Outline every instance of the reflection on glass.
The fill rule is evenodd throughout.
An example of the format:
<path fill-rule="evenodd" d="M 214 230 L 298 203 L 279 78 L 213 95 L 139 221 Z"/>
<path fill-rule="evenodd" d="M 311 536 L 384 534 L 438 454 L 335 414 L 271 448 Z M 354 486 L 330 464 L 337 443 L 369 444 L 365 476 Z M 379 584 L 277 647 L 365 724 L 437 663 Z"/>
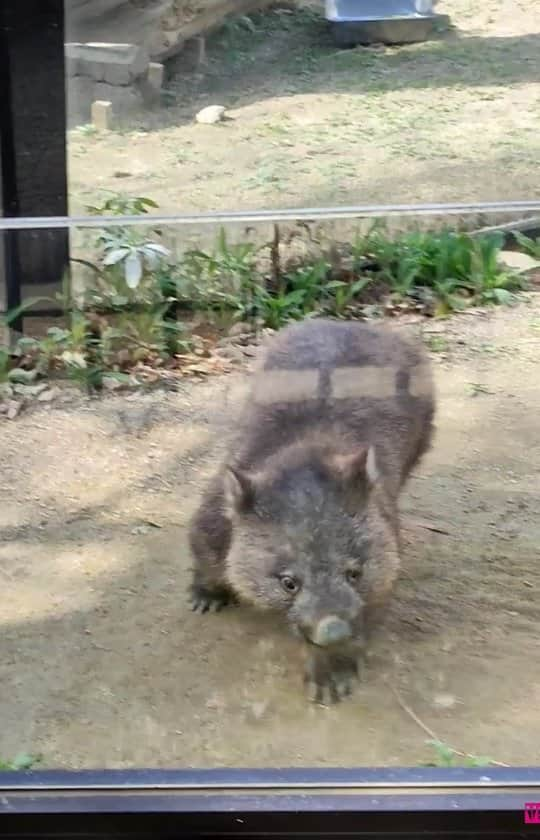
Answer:
<path fill-rule="evenodd" d="M 472 6 L 465 0 L 442 0 L 434 10 L 443 17 L 433 32 L 400 30 L 400 37 L 425 37 L 419 42 L 402 45 L 371 43 L 344 50 L 335 43 L 321 4 L 276 5 L 262 10 L 213 0 L 203 7 L 169 0 L 161 3 L 84 2 L 66 1 L 71 207 L 77 213 L 112 192 L 152 198 L 165 213 L 228 209 L 482 200 L 536 196 L 539 146 L 535 106 L 539 58 L 536 3 L 516 10 L 501 0 Z M 392 40 L 397 13 L 416 26 L 432 14 L 425 3 L 419 18 L 412 1 L 381 0 L 377 5 L 385 25 L 365 37 Z M 373 13 L 373 2 L 358 0 L 357 9 L 368 19 Z"/>
<path fill-rule="evenodd" d="M 536 663 L 538 656 L 538 392 L 540 228 L 537 221 L 503 217 L 394 218 L 388 224 L 348 221 L 211 226 L 160 226 L 152 214 L 229 209 L 528 198 L 538 195 L 537 81 L 539 65 L 536 2 L 517 10 L 500 0 L 474 8 L 464 0 L 437 4 L 454 26 L 415 44 L 338 47 L 318 5 L 227 8 L 162 3 L 66 0 L 71 213 L 139 217 L 140 224 L 111 224 L 71 231 L 71 275 L 54 301 L 59 316 L 24 317 L 23 332 L 0 346 L 1 643 L 0 767 L 35 765 L 74 767 L 534 764 L 540 735 Z M 499 228 L 512 220 L 520 233 Z"/>

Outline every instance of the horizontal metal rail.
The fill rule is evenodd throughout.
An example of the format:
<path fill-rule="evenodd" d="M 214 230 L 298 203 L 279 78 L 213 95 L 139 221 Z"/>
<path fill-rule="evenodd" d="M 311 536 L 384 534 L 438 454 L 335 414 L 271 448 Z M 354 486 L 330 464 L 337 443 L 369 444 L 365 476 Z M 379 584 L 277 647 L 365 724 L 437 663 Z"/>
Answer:
<path fill-rule="evenodd" d="M 84 835 L 89 840 L 116 837 L 135 840 L 217 838 L 252 840 L 263 838 L 279 840 L 337 837 L 376 840 L 412 840 L 416 837 L 480 840 L 510 840 L 514 837 L 537 837 L 540 794 L 540 768 L 362 768 L 350 769 L 320 768 L 177 770 L 119 770 L 47 771 L 0 774 L 0 832 L 14 840 L 50 840 Z"/>
<path fill-rule="evenodd" d="M 191 770 L 67 771 L 36 771 L 21 773 L 5 772 L 0 774 L 0 796 L 9 791 L 24 792 L 51 791 L 102 792 L 154 792 L 243 793 L 323 793 L 345 794 L 353 792 L 362 793 L 447 793 L 460 790 L 470 792 L 517 793 L 524 789 L 536 789 L 540 797 L 540 768 L 506 768 L 484 767 L 475 769 L 417 768 L 382 769 L 366 768 L 337 770 L 333 769 L 279 770 Z"/>
<path fill-rule="evenodd" d="M 233 223 L 251 224 L 308 221 L 328 221 L 340 219 L 377 218 L 408 215 L 417 216 L 437 216 L 508 212 L 525 213 L 540 211 L 540 200 L 526 200 L 460 203 L 403 204 L 391 205 L 365 205 L 334 207 L 296 208 L 277 210 L 253 210 L 164 215 L 162 214 L 99 216 L 8 217 L 0 218 L 0 230 L 20 230 L 74 228 L 100 228 L 105 226 L 192 225 L 211 225 Z"/>

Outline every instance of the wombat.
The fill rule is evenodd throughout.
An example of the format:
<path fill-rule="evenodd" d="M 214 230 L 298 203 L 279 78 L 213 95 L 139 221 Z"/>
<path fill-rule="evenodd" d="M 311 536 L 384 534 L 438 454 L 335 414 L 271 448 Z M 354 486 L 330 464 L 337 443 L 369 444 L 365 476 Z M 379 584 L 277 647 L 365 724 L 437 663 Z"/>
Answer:
<path fill-rule="evenodd" d="M 195 561 L 190 593 L 193 609 L 205 612 L 238 600 L 284 614 L 296 634 L 306 642 L 307 665 L 305 677 L 311 698 L 318 702 L 336 702 L 350 693 L 359 673 L 359 663 L 376 617 L 389 598 L 400 564 L 399 494 L 414 466 L 432 444 L 435 398 L 429 361 L 422 348 L 385 327 L 315 318 L 284 328 L 272 339 L 257 370 L 229 456 L 213 478 L 190 525 L 190 542 Z"/>

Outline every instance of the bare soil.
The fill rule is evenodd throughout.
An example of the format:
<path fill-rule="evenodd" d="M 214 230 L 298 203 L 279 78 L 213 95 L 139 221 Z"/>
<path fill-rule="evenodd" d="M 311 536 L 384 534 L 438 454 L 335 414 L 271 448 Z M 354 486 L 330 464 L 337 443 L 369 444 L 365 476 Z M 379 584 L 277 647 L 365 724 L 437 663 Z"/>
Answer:
<path fill-rule="evenodd" d="M 425 734 L 398 702 L 395 692 L 440 739 L 467 752 L 514 764 L 538 764 L 540 737 L 539 625 L 540 449 L 538 444 L 540 320 L 540 298 L 536 295 L 516 308 L 460 315 L 444 324 L 426 322 L 403 329 L 422 329 L 434 361 L 440 404 L 435 445 L 402 498 L 408 540 L 403 571 L 386 624 L 379 631 L 359 690 L 350 702 L 329 708 L 308 705 L 302 692 L 297 644 L 277 620 L 237 608 L 206 617 L 191 613 L 185 600 L 190 563 L 186 540 L 186 523 L 222 450 L 247 384 L 246 370 L 181 384 L 180 390 L 89 399 L 68 390 L 52 405 L 37 405 L 2 425 L 0 452 L 0 506 L 2 605 L 0 613 L 0 757 L 5 761 L 18 752 L 43 753 L 45 765 L 71 768 L 149 766 L 413 765 L 433 757 Z M 432 533 L 426 522 L 447 533 Z"/>

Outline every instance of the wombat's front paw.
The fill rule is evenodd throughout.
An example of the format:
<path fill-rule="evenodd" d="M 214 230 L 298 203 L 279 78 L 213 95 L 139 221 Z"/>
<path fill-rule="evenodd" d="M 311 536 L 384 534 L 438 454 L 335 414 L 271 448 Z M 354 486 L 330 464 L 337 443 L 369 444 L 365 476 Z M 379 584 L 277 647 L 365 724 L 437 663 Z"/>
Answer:
<path fill-rule="evenodd" d="M 351 695 L 359 677 L 358 661 L 354 656 L 331 654 L 321 649 L 312 655 L 305 676 L 305 682 L 310 700 L 316 703 L 327 705 L 336 703 Z"/>
<path fill-rule="evenodd" d="M 190 588 L 190 595 L 189 599 L 193 611 L 202 613 L 213 612 L 217 612 L 228 605 L 236 603 L 236 598 L 230 589 L 224 586 L 216 586 L 212 587 L 200 584 L 192 584 Z"/>

